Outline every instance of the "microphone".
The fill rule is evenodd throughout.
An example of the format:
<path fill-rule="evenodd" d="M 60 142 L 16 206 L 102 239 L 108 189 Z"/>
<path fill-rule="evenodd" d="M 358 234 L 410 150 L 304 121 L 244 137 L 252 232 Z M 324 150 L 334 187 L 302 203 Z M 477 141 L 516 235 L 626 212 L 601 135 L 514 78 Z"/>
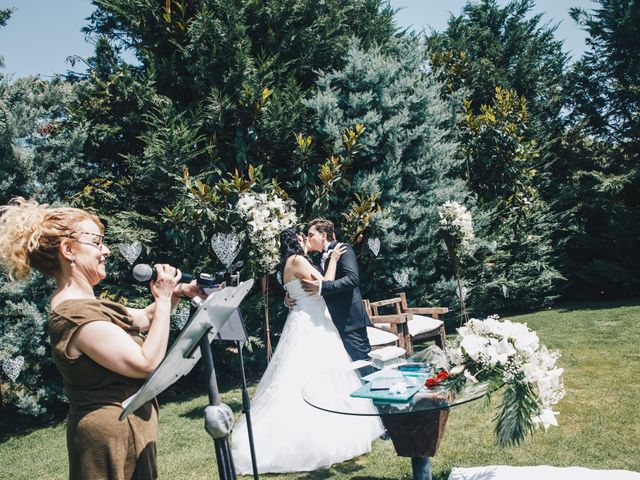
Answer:
<path fill-rule="evenodd" d="M 156 279 L 157 273 L 150 265 L 146 264 L 136 264 L 133 269 L 133 276 L 136 281 L 141 282 L 145 282 L 150 281 Z M 182 272 L 180 282 L 183 283 L 189 283 L 193 280 L 194 276 L 190 273 Z"/>

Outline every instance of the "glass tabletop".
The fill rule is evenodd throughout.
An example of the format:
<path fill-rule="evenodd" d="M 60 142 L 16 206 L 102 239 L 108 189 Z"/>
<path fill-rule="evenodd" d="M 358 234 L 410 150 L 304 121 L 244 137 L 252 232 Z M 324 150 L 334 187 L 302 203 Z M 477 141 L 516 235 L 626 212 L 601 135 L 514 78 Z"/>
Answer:
<path fill-rule="evenodd" d="M 378 416 L 399 415 L 440 410 L 463 404 L 483 397 L 488 392 L 488 383 L 467 384 L 460 392 L 454 393 L 440 386 L 428 388 L 423 386 L 424 380 L 432 374 L 402 369 L 399 365 L 409 366 L 408 360 L 404 360 L 399 364 L 389 367 L 367 366 L 352 370 L 329 370 L 312 379 L 303 387 L 302 394 L 304 400 L 313 407 L 338 414 L 368 416 Z M 397 396 L 390 395 L 388 390 L 371 390 L 371 386 L 380 387 L 388 386 L 399 381 L 416 386 Z M 357 395 L 372 396 L 381 398 L 358 398 Z M 424 363 L 422 372 L 428 372 L 428 365 Z M 414 362 L 410 366 L 418 366 Z M 401 399 L 409 395 L 409 398 Z"/>

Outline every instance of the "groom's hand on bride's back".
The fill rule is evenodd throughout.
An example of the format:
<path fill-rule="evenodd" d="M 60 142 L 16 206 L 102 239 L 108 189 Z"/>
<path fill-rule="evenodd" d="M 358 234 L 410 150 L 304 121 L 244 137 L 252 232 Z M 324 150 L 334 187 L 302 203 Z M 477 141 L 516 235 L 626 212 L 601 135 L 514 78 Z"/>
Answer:
<path fill-rule="evenodd" d="M 296 301 L 296 300 L 291 298 L 288 293 L 285 293 L 284 302 L 288 309 L 290 310 L 294 308 L 297 302 Z"/>
<path fill-rule="evenodd" d="M 318 280 L 312 280 L 302 279 L 302 283 L 303 289 L 307 292 L 311 293 L 315 293 L 319 291 L 320 281 Z"/>

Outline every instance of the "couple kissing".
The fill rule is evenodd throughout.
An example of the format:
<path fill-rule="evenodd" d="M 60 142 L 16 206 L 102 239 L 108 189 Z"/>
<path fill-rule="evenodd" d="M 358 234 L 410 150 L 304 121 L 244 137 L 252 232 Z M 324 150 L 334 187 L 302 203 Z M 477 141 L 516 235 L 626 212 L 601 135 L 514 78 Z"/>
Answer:
<path fill-rule="evenodd" d="M 359 273 L 355 252 L 350 245 L 336 242 L 334 224 L 329 220 L 317 219 L 310 222 L 306 236 L 298 229 L 288 229 L 280 234 L 280 263 L 278 267 L 286 293 L 285 301 L 290 310 L 273 357 L 261 379 L 251 403 L 253 433 L 259 473 L 275 473 L 309 471 L 328 467 L 371 451 L 371 442 L 383 433 L 379 418 L 372 416 L 361 417 L 337 415 L 310 407 L 302 397 L 302 389 L 311 379 L 330 369 L 348 370 L 352 361 L 366 359 L 370 350 L 366 330 L 369 320 L 364 311 L 359 286 Z M 238 474 L 250 474 L 252 469 L 245 416 L 233 428 L 232 449 L 235 466 Z M 348 402 L 350 393 L 362 384 L 354 371 L 348 381 L 335 386 L 325 394 Z M 315 264 L 307 256 L 309 252 L 323 253 Z"/>

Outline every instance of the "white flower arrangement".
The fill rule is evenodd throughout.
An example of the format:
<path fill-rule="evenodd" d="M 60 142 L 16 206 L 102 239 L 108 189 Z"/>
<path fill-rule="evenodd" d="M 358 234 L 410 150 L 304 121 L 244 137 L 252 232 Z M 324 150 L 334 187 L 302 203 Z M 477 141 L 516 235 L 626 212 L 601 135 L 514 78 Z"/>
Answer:
<path fill-rule="evenodd" d="M 453 267 L 454 273 L 457 283 L 457 294 L 460 301 L 461 311 L 460 324 L 468 320 L 468 315 L 466 310 L 465 301 L 466 296 L 469 290 L 463 287 L 460 268 L 460 254 L 465 253 L 471 253 L 472 249 L 472 243 L 475 237 L 472 218 L 471 214 L 464 205 L 454 201 L 447 201 L 438 208 L 439 221 L 438 228 L 438 234 L 444 242 Z"/>
<path fill-rule="evenodd" d="M 454 201 L 448 201 L 440 206 L 438 209 L 440 231 L 446 236 L 457 241 L 464 251 L 468 251 L 475 236 L 471 214 L 464 205 Z"/>
<path fill-rule="evenodd" d="M 560 353 L 550 351 L 540 343 L 537 334 L 528 328 L 526 324 L 512 322 L 507 320 L 499 320 L 497 316 L 491 316 L 484 320 L 470 319 L 465 326 L 458 329 L 458 337 L 454 345 L 447 349 L 447 357 L 452 366 L 446 383 L 460 389 L 466 382 L 489 381 L 493 391 L 504 387 L 501 410 L 497 417 L 496 432 L 499 444 L 519 444 L 526 434 L 541 426 L 546 430 L 551 425 L 557 426 L 557 412 L 553 408 L 563 398 L 565 393 L 562 378 L 563 369 L 556 366 Z"/>
<path fill-rule="evenodd" d="M 279 261 L 279 250 L 278 239 L 281 231 L 294 226 L 297 220 L 292 201 L 286 201 L 273 193 L 262 193 L 246 192 L 241 195 L 236 205 L 236 210 L 240 217 L 246 224 L 251 249 L 249 253 L 249 258 L 255 269 L 260 273 L 264 274 L 271 273 Z"/>

